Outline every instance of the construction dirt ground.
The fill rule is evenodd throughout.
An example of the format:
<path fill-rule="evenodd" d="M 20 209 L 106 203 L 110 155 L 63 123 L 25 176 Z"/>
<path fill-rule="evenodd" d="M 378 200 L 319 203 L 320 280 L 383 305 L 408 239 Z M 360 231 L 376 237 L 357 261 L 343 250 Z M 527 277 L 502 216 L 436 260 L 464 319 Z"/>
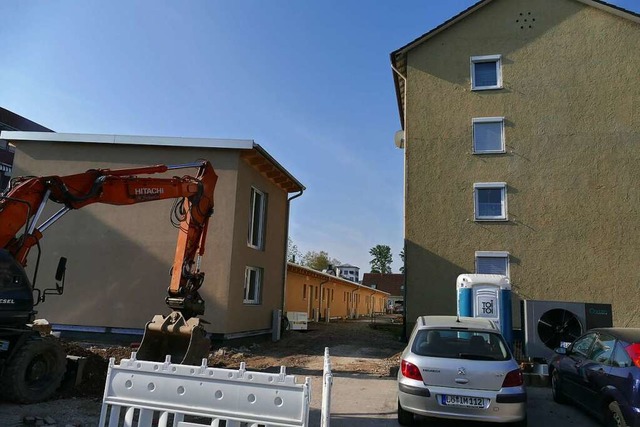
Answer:
<path fill-rule="evenodd" d="M 306 376 L 316 377 L 322 375 L 325 346 L 329 348 L 333 374 L 338 375 L 349 375 L 379 378 L 388 378 L 399 365 L 399 356 L 405 344 L 399 340 L 402 330 L 401 318 L 396 316 L 383 316 L 373 320 L 339 321 L 310 323 L 307 331 L 285 331 L 280 341 L 272 342 L 269 337 L 255 338 L 246 338 L 241 341 L 229 342 L 214 346 L 209 357 L 209 367 L 238 369 L 241 362 L 245 362 L 247 371 L 279 372 L 280 366 L 286 366 L 288 374 L 293 374 L 302 378 Z M 29 405 L 17 405 L 0 401 L 0 425 L 5 426 L 41 425 L 64 427 L 68 426 L 85 427 L 97 425 L 99 416 L 109 358 L 114 357 L 117 363 L 124 358 L 129 358 L 133 348 L 120 346 L 106 346 L 86 343 L 64 341 L 64 345 L 68 354 L 86 358 L 81 384 L 64 384 L 52 401 Z"/>

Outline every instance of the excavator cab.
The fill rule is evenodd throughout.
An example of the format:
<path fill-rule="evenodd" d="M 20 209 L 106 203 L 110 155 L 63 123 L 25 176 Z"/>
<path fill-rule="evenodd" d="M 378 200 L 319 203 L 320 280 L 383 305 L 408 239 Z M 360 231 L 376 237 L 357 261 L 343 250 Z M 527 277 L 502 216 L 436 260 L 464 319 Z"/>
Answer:
<path fill-rule="evenodd" d="M 0 248 L 0 325 L 16 327 L 24 325 L 31 322 L 35 313 L 33 310 L 34 304 L 34 300 L 31 283 L 24 269 L 8 251 Z"/>

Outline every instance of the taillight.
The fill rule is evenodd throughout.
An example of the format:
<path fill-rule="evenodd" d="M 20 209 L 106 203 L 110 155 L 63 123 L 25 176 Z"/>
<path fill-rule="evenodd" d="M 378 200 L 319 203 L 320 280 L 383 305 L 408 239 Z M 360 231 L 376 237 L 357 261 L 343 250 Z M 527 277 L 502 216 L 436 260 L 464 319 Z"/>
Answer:
<path fill-rule="evenodd" d="M 524 383 L 522 371 L 519 369 L 511 371 L 506 375 L 502 385 L 502 387 L 511 387 L 520 386 Z"/>
<path fill-rule="evenodd" d="M 404 377 L 416 380 L 423 381 L 423 379 L 421 375 L 420 370 L 417 366 L 402 359 L 401 364 L 401 372 Z"/>
<path fill-rule="evenodd" d="M 636 366 L 640 368 L 640 343 L 635 343 L 626 347 L 625 349 L 627 353 L 633 361 Z"/>

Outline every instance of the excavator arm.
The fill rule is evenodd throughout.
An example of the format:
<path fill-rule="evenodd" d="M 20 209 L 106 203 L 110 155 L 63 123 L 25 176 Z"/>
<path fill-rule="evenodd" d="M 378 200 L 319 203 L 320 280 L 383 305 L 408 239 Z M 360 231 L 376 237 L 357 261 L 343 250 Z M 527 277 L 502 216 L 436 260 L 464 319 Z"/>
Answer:
<path fill-rule="evenodd" d="M 0 249 L 22 267 L 26 267 L 29 252 L 42 238 L 47 229 L 71 210 L 80 209 L 91 204 L 129 205 L 167 199 L 177 199 L 174 209 L 172 221 L 178 229 L 176 249 L 166 303 L 174 311 L 168 316 L 157 316 L 145 327 L 145 337 L 139 351 L 138 357 L 143 360 L 163 360 L 166 354 L 174 355 L 183 363 L 198 362 L 208 343 L 204 341 L 205 332 L 196 316 L 204 314 L 204 302 L 198 293 L 204 279 L 204 272 L 200 271 L 200 261 L 204 252 L 208 221 L 213 212 L 215 187 L 217 180 L 217 175 L 208 160 L 193 163 L 177 165 L 161 165 L 124 169 L 96 169 L 68 176 L 22 177 L 12 180 L 10 187 L 0 197 Z M 140 176 L 157 174 L 184 168 L 198 168 L 198 175 L 167 178 Z M 48 219 L 41 221 L 45 206 L 49 201 L 60 205 L 60 209 Z M 172 341 L 188 340 L 175 346 Z"/>

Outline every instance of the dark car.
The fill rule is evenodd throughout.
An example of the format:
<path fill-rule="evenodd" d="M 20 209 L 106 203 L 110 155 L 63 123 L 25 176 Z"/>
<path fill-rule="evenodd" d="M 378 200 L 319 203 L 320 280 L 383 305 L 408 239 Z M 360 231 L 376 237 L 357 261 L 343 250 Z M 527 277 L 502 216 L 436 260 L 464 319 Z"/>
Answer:
<path fill-rule="evenodd" d="M 587 332 L 566 348 L 556 349 L 556 353 L 549 366 L 553 398 L 557 403 L 564 403 L 570 400 L 598 417 L 608 426 L 640 426 L 640 328 L 596 328 Z"/>

